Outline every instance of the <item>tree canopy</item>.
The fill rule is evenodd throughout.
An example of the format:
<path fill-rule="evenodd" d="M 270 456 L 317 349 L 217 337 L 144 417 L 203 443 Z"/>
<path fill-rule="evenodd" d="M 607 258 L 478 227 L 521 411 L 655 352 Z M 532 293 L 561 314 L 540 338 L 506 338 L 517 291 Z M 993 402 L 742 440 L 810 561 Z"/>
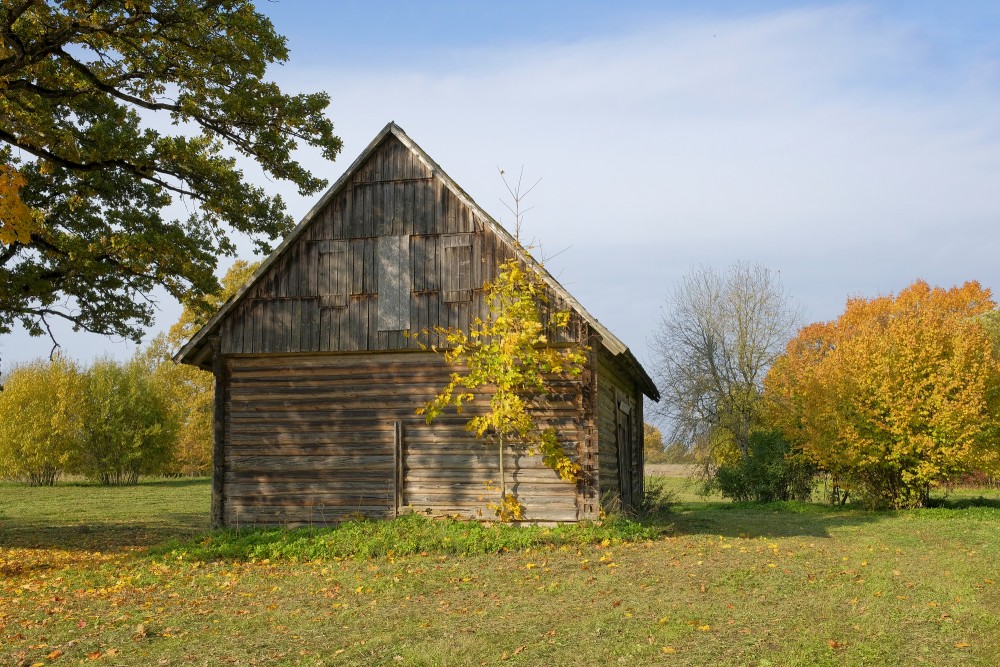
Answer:
<path fill-rule="evenodd" d="M 762 386 L 766 372 L 792 334 L 800 316 L 800 309 L 783 287 L 778 275 L 759 265 L 735 264 L 722 273 L 703 266 L 686 275 L 669 296 L 652 342 L 659 386 L 663 391 L 662 410 L 672 428 L 668 439 L 713 450 L 716 455 L 729 450 L 737 456 L 748 457 L 751 433 L 760 425 L 762 406 Z"/>
<path fill-rule="evenodd" d="M 247 233 L 262 250 L 292 226 L 282 199 L 248 183 L 237 163 L 237 155 L 256 162 L 268 176 L 293 182 L 302 194 L 313 194 L 325 185 L 292 157 L 300 143 L 316 147 L 330 160 L 342 146 L 324 112 L 330 99 L 323 93 L 289 95 L 265 77 L 268 67 L 288 60 L 286 41 L 251 3 L 244 0 L 10 0 L 0 4 L 0 334 L 19 322 L 33 335 L 44 335 L 52 318 L 66 319 L 77 329 L 138 339 L 153 317 L 149 291 L 160 285 L 183 302 L 218 289 L 214 274 L 218 255 L 235 253 L 231 232 Z"/>
<path fill-rule="evenodd" d="M 998 468 L 995 410 L 991 407 L 1000 369 L 982 315 L 995 307 L 989 291 L 974 282 L 950 289 L 934 288 L 919 280 L 895 296 L 849 300 L 845 311 L 836 321 L 804 327 L 767 375 L 766 386 L 775 422 L 803 455 L 831 472 L 872 504 L 899 506 L 919 505 L 926 501 L 928 488 L 963 472 Z"/>

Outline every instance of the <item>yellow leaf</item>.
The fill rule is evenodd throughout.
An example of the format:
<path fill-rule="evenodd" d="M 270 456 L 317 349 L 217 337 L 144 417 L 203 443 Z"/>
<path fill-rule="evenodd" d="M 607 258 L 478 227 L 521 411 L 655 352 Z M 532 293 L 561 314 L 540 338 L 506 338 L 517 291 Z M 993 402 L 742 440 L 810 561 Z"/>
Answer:
<path fill-rule="evenodd" d="M 670 654 L 675 653 L 675 648 L 671 646 L 664 646 L 661 648 L 661 652 L 665 654 Z"/>
<path fill-rule="evenodd" d="M 967 648 L 971 645 L 969 643 L 962 641 L 955 643 L 954 647 L 959 648 Z"/>
<path fill-rule="evenodd" d="M 15 242 L 28 243 L 32 232 L 38 229 L 38 213 L 29 207 L 21 200 L 20 191 L 25 184 L 24 178 L 18 171 L 7 165 L 0 165 L 0 245 L 8 245 Z"/>

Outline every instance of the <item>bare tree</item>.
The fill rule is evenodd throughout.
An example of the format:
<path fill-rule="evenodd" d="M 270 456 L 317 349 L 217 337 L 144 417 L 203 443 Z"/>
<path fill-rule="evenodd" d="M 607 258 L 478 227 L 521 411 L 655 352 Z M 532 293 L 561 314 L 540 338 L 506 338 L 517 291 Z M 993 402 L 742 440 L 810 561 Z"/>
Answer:
<path fill-rule="evenodd" d="M 761 421 L 762 382 L 773 361 L 780 354 L 802 318 L 802 309 L 783 287 L 777 274 L 762 266 L 737 263 L 720 273 L 704 265 L 687 274 L 668 296 L 652 341 L 658 385 L 663 392 L 660 411 L 668 424 L 673 441 L 692 443 L 717 442 L 717 438 L 734 445 L 743 457 L 748 455 L 750 434 Z"/>

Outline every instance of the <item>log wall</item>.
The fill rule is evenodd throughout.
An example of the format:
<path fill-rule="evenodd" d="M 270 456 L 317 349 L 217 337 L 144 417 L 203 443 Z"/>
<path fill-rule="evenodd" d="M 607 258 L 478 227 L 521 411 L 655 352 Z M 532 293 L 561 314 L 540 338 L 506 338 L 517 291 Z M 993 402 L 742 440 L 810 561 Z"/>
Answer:
<path fill-rule="evenodd" d="M 376 354 L 226 356 L 224 491 L 222 506 L 226 525 L 288 525 L 332 523 L 357 514 L 372 517 L 391 517 L 402 511 L 480 519 L 495 518 L 488 504 L 498 496 L 483 484 L 490 480 L 499 486 L 497 448 L 481 444 L 463 425 L 478 409 L 475 402 L 461 415 L 445 414 L 429 426 L 414 412 L 445 385 L 451 370 L 438 355 L 430 352 L 391 352 Z M 562 480 L 537 457 L 508 451 L 505 462 L 507 483 L 526 506 L 528 521 L 577 521 L 579 486 Z M 536 413 L 543 424 L 557 427 L 571 456 L 578 457 L 585 447 L 584 394 L 580 380 L 562 382 L 557 397 Z"/>

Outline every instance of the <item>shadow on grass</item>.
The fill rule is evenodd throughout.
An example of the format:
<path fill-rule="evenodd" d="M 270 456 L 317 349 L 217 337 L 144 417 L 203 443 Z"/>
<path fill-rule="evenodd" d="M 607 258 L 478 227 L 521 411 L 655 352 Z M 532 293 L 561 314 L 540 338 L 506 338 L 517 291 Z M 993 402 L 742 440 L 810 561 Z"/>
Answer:
<path fill-rule="evenodd" d="M 81 550 L 107 552 L 117 552 L 153 546 L 170 540 L 189 538 L 210 530 L 206 513 L 165 513 L 155 520 L 111 522 L 105 521 L 98 522 L 48 523 L 0 518 L 0 546 L 11 548 Z"/>
<path fill-rule="evenodd" d="M 989 498 L 982 496 L 976 497 L 958 497 L 932 498 L 930 507 L 937 508 L 960 510 L 978 508 L 983 508 L 1000 509 L 1000 498 Z"/>
<path fill-rule="evenodd" d="M 817 537 L 831 537 L 831 529 L 875 523 L 888 518 L 893 513 L 877 512 L 797 502 L 751 503 L 707 502 L 703 503 L 685 503 L 676 507 L 673 516 L 674 535 L 716 535 L 741 538 Z"/>

